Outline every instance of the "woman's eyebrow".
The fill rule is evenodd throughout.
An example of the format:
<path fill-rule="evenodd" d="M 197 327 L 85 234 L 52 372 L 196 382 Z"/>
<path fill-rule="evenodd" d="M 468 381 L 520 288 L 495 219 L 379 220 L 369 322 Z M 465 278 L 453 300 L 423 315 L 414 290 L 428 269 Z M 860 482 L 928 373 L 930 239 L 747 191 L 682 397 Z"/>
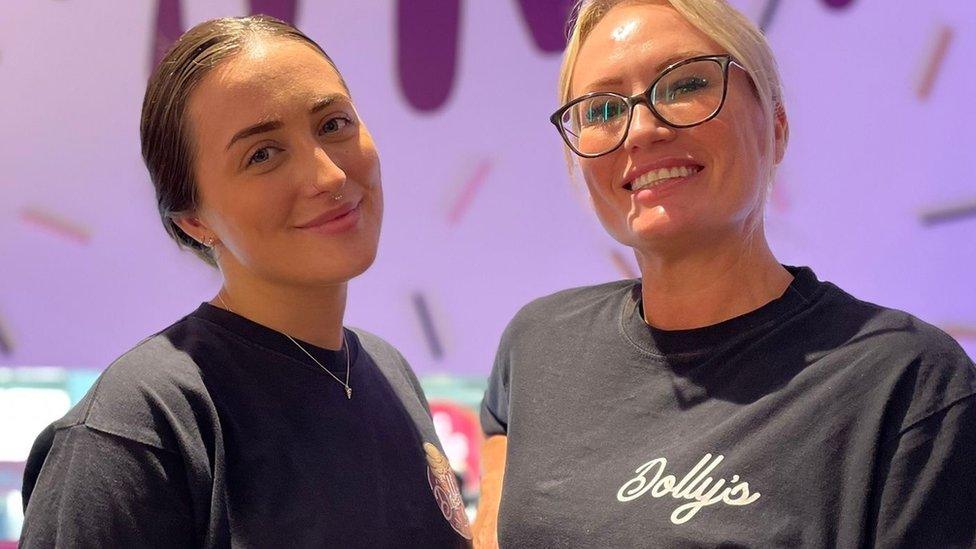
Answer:
<path fill-rule="evenodd" d="M 659 72 L 662 71 L 669 66 L 678 62 L 695 57 L 699 57 L 707 54 L 700 51 L 694 50 L 689 50 L 669 56 L 657 65 L 655 70 Z"/>
<path fill-rule="evenodd" d="M 228 150 L 232 147 L 234 143 L 240 140 L 254 135 L 279 129 L 284 125 L 282 121 L 278 120 L 268 120 L 247 127 L 237 132 L 230 140 L 226 148 Z M 314 102 L 309 111 L 311 115 L 321 111 L 339 101 L 348 101 L 349 97 L 341 93 L 333 93 L 322 97 Z"/>
<path fill-rule="evenodd" d="M 231 139 L 227 146 L 226 150 L 230 149 L 236 141 L 243 139 L 250 136 L 271 131 L 281 128 L 284 124 L 279 120 L 272 120 L 270 121 L 261 122 L 245 128 L 236 133 Z"/>
<path fill-rule="evenodd" d="M 690 50 L 669 56 L 665 59 L 657 64 L 654 69 L 657 72 L 663 71 L 667 67 L 680 61 L 694 57 L 706 55 L 698 51 Z M 609 76 L 595 80 L 583 88 L 584 90 L 597 91 L 614 86 L 618 86 L 623 84 L 622 78 L 615 76 Z"/>
<path fill-rule="evenodd" d="M 338 101 L 349 101 L 349 97 L 341 93 L 331 93 L 317 100 L 310 109 L 310 114 L 314 114 L 327 108 Z"/>

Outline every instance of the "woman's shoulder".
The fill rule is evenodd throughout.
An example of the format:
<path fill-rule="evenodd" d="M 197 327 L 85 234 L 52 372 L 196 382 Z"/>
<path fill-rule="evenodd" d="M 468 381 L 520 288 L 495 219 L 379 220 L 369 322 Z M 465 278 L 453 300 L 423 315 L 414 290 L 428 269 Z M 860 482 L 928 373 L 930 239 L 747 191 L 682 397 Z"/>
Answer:
<path fill-rule="evenodd" d="M 196 425 L 204 418 L 216 416 L 199 367 L 189 353 L 179 347 L 187 333 L 186 318 L 145 339 L 111 363 L 98 378 L 87 394 L 67 415 L 52 426 L 55 429 L 83 424 L 90 428 L 166 450 L 172 450 L 176 432 L 185 429 L 197 429 Z"/>
<path fill-rule="evenodd" d="M 418 378 L 406 358 L 391 344 L 379 336 L 373 333 L 358 327 L 349 327 L 348 329 L 355 335 L 361 349 L 380 370 L 388 377 L 406 380 L 413 389 L 422 394 L 422 390 Z"/>
<path fill-rule="evenodd" d="M 968 399 L 976 395 L 976 365 L 959 343 L 943 330 L 905 311 L 857 299 L 844 292 L 840 292 L 831 316 L 820 320 L 825 324 L 855 323 L 857 328 L 849 331 L 843 343 L 828 351 L 836 359 L 855 367 L 858 374 L 866 380 L 890 379 L 892 388 L 899 401 L 912 408 L 908 416 L 917 418 L 926 417 L 963 399 Z"/>
<path fill-rule="evenodd" d="M 835 322 L 856 322 L 858 327 L 850 339 L 849 343 L 866 343 L 867 347 L 883 353 L 906 354 L 922 359 L 954 358 L 958 361 L 972 363 L 958 342 L 942 329 L 906 311 L 859 299 L 838 288 L 834 295 L 832 313 Z"/>
<path fill-rule="evenodd" d="M 878 312 L 866 326 L 867 333 L 876 335 L 873 347 L 876 353 L 909 365 L 908 373 L 910 378 L 915 380 L 916 393 L 925 393 L 929 401 L 935 404 L 947 403 L 976 394 L 976 365 L 959 343 L 943 330 L 905 311 L 871 304 L 866 305 L 876 308 Z"/>
<path fill-rule="evenodd" d="M 513 324 L 529 322 L 534 323 L 550 319 L 555 315 L 563 316 L 569 314 L 580 317 L 598 316 L 602 314 L 617 314 L 621 303 L 632 296 L 634 291 L 640 287 L 640 281 L 635 279 L 626 279 L 595 285 L 576 287 L 562 290 L 533 300 L 521 308 L 512 320 Z"/>
<path fill-rule="evenodd" d="M 347 327 L 355 336 L 359 347 L 379 369 L 388 375 L 392 373 L 399 373 L 406 376 L 414 386 L 419 387 L 419 383 L 408 361 L 394 346 L 379 336 L 373 333 L 358 327 Z"/>
<path fill-rule="evenodd" d="M 361 348 L 375 361 L 389 361 L 406 363 L 406 361 L 398 350 L 391 344 L 379 336 L 373 333 L 358 327 L 347 327 L 356 337 Z"/>

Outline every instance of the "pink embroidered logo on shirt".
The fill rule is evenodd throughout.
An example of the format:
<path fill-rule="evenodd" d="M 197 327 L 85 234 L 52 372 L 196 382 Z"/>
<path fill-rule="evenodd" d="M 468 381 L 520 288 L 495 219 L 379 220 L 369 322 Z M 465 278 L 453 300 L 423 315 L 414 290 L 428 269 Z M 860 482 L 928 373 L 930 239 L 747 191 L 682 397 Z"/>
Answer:
<path fill-rule="evenodd" d="M 463 502 L 454 473 L 446 457 L 432 443 L 424 443 L 423 447 L 425 452 L 428 465 L 427 477 L 435 499 L 442 513 L 453 529 L 466 539 L 472 539 L 471 531 Z"/>

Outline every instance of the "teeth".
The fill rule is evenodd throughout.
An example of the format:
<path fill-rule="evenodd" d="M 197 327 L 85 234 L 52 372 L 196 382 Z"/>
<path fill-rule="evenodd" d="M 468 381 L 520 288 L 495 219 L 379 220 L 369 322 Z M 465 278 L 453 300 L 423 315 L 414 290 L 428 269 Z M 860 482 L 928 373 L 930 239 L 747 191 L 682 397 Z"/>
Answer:
<path fill-rule="evenodd" d="M 635 180 L 631 185 L 632 190 L 636 192 L 641 189 L 654 186 L 667 179 L 681 177 L 687 177 L 699 172 L 700 168 L 696 166 L 681 166 L 683 167 L 663 168 L 646 173 Z"/>

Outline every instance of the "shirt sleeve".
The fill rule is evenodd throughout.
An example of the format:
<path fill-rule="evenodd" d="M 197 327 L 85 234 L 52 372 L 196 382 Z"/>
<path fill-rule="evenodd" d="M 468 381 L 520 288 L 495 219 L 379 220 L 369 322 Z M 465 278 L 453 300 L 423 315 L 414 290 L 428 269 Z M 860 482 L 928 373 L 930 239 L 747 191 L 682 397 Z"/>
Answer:
<path fill-rule="evenodd" d="M 906 428 L 890 448 L 887 470 L 880 475 L 880 495 L 878 499 L 875 538 L 877 547 L 974 547 L 976 543 L 976 394 L 959 400 Z"/>
<path fill-rule="evenodd" d="M 188 487 L 181 460 L 176 454 L 79 424 L 43 433 L 32 450 L 25 473 L 24 491 L 25 519 L 19 547 L 194 547 L 193 520 Z"/>
<path fill-rule="evenodd" d="M 507 429 L 509 416 L 511 357 L 510 341 L 511 325 L 502 338 L 499 346 L 481 405 L 479 417 L 482 429 L 486 436 L 499 435 L 507 436 Z"/>

